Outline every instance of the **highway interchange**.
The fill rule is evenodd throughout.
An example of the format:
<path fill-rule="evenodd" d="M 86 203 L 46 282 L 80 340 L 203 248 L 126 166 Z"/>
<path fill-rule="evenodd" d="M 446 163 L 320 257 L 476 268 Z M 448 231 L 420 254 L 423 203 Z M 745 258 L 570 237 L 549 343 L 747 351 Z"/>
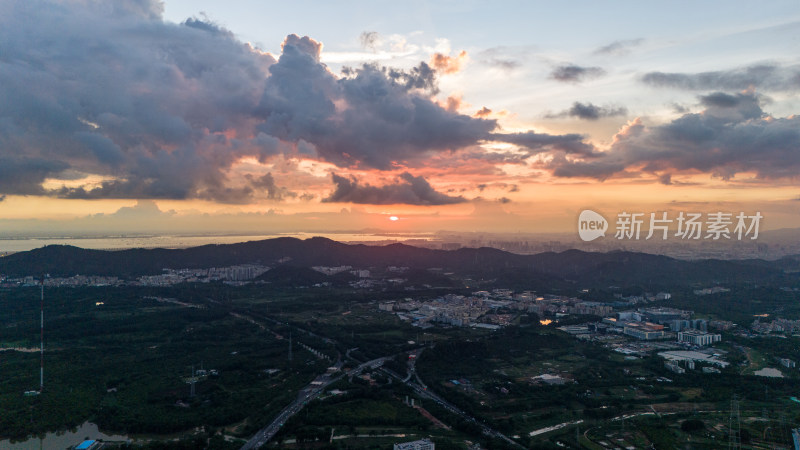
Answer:
<path fill-rule="evenodd" d="M 268 443 L 288 420 L 310 402 L 319 397 L 326 389 L 330 385 L 346 376 L 351 377 L 358 375 L 366 369 L 378 369 L 395 379 L 405 384 L 421 397 L 434 401 L 444 408 L 466 420 L 477 424 L 485 435 L 496 438 L 502 439 L 515 447 L 524 448 L 523 446 L 483 422 L 476 419 L 429 390 L 416 373 L 415 367 L 416 359 L 426 347 L 421 347 L 409 353 L 414 355 L 410 362 L 406 376 L 402 376 L 387 368 L 382 366 L 385 361 L 393 358 L 398 355 L 385 356 L 361 363 L 350 355 L 352 348 L 345 353 L 345 359 L 358 364 L 355 368 L 345 371 L 341 370 L 345 364 L 340 355 L 334 366 L 336 371 L 329 371 L 318 376 L 306 387 L 300 391 L 296 399 L 279 413 L 270 424 L 258 431 L 240 450 L 248 450 L 257 449 Z M 297 328 L 300 332 L 323 339 L 327 342 L 336 343 L 333 340 L 320 336 L 309 331 Z M 273 323 L 287 326 L 290 324 L 279 322 L 273 319 L 264 318 Z"/>

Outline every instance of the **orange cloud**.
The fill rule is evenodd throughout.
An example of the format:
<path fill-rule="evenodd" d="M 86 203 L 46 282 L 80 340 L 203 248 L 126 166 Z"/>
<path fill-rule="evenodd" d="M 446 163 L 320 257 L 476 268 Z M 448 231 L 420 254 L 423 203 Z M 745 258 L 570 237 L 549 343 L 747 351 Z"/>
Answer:
<path fill-rule="evenodd" d="M 446 109 L 449 111 L 453 112 L 457 112 L 462 104 L 462 100 L 461 96 L 457 96 L 453 95 L 455 96 L 449 96 L 446 103 Z"/>
<path fill-rule="evenodd" d="M 473 115 L 473 117 L 484 118 L 488 117 L 492 112 L 492 110 L 484 106 L 483 108 L 482 108 Z"/>
<path fill-rule="evenodd" d="M 440 53 L 435 53 L 431 56 L 430 65 L 440 73 L 451 74 L 459 72 L 462 66 L 467 60 L 468 56 L 466 51 L 461 51 L 458 55 L 453 57 Z"/>

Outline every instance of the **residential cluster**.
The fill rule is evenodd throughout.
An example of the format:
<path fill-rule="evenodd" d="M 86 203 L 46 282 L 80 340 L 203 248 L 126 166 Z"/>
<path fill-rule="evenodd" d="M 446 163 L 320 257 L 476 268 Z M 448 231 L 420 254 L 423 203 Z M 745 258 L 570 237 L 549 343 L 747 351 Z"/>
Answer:
<path fill-rule="evenodd" d="M 415 325 L 425 327 L 440 324 L 455 326 L 468 326 L 494 329 L 511 324 L 514 314 L 499 312 L 502 308 L 509 312 L 518 311 L 534 313 L 540 316 L 563 316 L 571 314 L 582 314 L 603 316 L 610 313 L 613 308 L 603 303 L 586 301 L 575 298 L 556 296 L 539 296 L 530 291 L 516 293 L 509 289 L 495 289 L 491 291 L 478 291 L 469 296 L 449 294 L 430 301 L 416 300 L 408 298 L 402 301 L 379 303 L 379 310 L 396 312 L 401 319 L 410 321 Z"/>
<path fill-rule="evenodd" d="M 769 322 L 761 322 L 760 318 L 756 318 L 751 326 L 752 331 L 759 334 L 782 333 L 789 333 L 791 334 L 800 333 L 800 320 L 792 320 L 780 318 L 777 318 Z"/>
<path fill-rule="evenodd" d="M 477 324 L 480 317 L 486 314 L 493 308 L 497 308 L 509 305 L 510 301 L 497 301 L 482 297 L 472 296 L 468 297 L 454 294 L 449 294 L 430 301 L 421 301 L 408 298 L 398 302 L 383 302 L 378 305 L 379 309 L 383 311 L 395 312 L 401 320 L 410 321 L 414 325 L 426 328 L 438 324 L 457 326 L 468 326 Z"/>
<path fill-rule="evenodd" d="M 417 300 L 410 298 L 398 301 L 380 302 L 378 310 L 396 313 L 401 320 L 409 321 L 414 325 L 424 327 L 439 325 L 484 327 L 493 329 L 508 325 L 513 321 L 515 311 L 533 313 L 542 318 L 551 317 L 559 318 L 570 315 L 591 315 L 608 318 L 603 323 L 613 327 L 620 327 L 624 333 L 642 339 L 663 339 L 665 325 L 669 325 L 671 330 L 699 329 L 707 331 L 707 323 L 688 320 L 692 313 L 664 308 L 648 308 L 617 313 L 613 312 L 615 307 L 632 305 L 637 303 L 669 299 L 672 295 L 664 292 L 642 296 L 620 297 L 620 301 L 611 304 L 555 295 L 540 296 L 531 291 L 515 292 L 509 289 L 495 289 L 491 291 L 477 291 L 468 296 L 450 294 L 431 300 Z M 503 308 L 507 313 L 499 312 Z"/>
<path fill-rule="evenodd" d="M 216 268 L 194 269 L 185 268 L 181 269 L 164 269 L 162 274 L 156 275 L 142 276 L 134 280 L 125 281 L 117 277 L 77 275 L 70 277 L 44 277 L 44 285 L 48 287 L 114 286 L 132 285 L 145 286 L 168 286 L 188 282 L 196 282 L 205 283 L 215 281 L 220 281 L 235 285 L 247 283 L 269 270 L 269 267 L 256 264 L 246 264 Z M 32 276 L 17 278 L 8 278 L 0 275 L 0 287 L 8 288 L 38 286 L 43 279 Z"/>
<path fill-rule="evenodd" d="M 730 289 L 718 286 L 715 287 L 699 289 L 693 291 L 694 294 L 700 296 L 721 293 L 729 292 Z"/>
<path fill-rule="evenodd" d="M 532 291 L 516 292 L 506 289 L 473 292 L 470 296 L 450 294 L 429 301 L 410 299 L 378 303 L 379 310 L 395 313 L 402 319 L 422 327 L 441 325 L 497 328 L 511 323 L 515 316 L 514 312 L 528 312 L 537 314 L 545 325 L 551 323 L 550 317 L 556 319 L 569 315 L 595 315 L 603 318 L 599 322 L 560 326 L 560 329 L 580 339 L 596 340 L 629 358 L 636 358 L 655 351 L 665 360 L 665 367 L 675 373 L 683 373 L 687 370 L 702 369 L 703 373 L 716 373 L 730 364 L 722 358 L 726 352 L 708 347 L 722 340 L 721 334 L 708 330 L 729 330 L 735 327 L 734 322 L 694 318 L 693 311 L 657 306 L 646 306 L 614 312 L 615 306 L 624 306 L 661 299 L 669 299 L 671 295 L 665 292 L 629 297 L 619 297 L 622 301 L 609 304 L 553 295 L 541 296 Z M 563 381 L 548 377 L 536 378 L 537 383 L 550 384 Z M 786 329 L 792 321 L 776 321 L 780 329 Z"/>
<path fill-rule="evenodd" d="M 56 278 L 44 277 L 44 285 L 48 287 L 67 287 L 90 286 L 118 286 L 125 283 L 117 277 L 76 275 L 72 277 L 62 278 Z M 25 287 L 38 286 L 43 282 L 41 277 L 28 276 L 19 278 L 7 278 L 0 275 L 0 287 L 6 288 Z"/>
<path fill-rule="evenodd" d="M 269 267 L 256 264 L 245 264 L 218 268 L 196 269 L 163 269 L 163 273 L 159 275 L 145 276 L 140 277 L 135 281 L 130 284 L 145 286 L 166 286 L 183 283 L 205 283 L 215 281 L 222 281 L 227 283 L 236 284 L 248 282 L 256 278 L 269 270 Z"/>

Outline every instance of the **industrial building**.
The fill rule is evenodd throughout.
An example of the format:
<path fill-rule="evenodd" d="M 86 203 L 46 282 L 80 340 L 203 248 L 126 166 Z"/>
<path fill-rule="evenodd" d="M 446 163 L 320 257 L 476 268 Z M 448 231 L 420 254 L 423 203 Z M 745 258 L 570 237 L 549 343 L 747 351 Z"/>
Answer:
<path fill-rule="evenodd" d="M 688 330 L 679 332 L 678 333 L 678 342 L 684 342 L 699 346 L 703 346 L 712 344 L 721 341 L 721 335 L 709 333 L 697 330 Z"/>
<path fill-rule="evenodd" d="M 623 331 L 624 334 L 643 340 L 647 340 L 660 339 L 664 337 L 664 326 L 646 322 L 645 323 L 639 322 L 630 322 L 624 324 Z"/>
<path fill-rule="evenodd" d="M 671 331 L 678 332 L 691 329 L 694 330 L 699 330 L 704 332 L 708 332 L 708 325 L 707 321 L 703 319 L 685 320 L 679 320 L 675 320 L 667 321 L 666 323 L 670 328 Z"/>
<path fill-rule="evenodd" d="M 657 354 L 663 358 L 668 360 L 678 362 L 691 360 L 697 362 L 717 366 L 723 368 L 727 367 L 730 364 L 713 354 L 709 354 L 696 351 L 664 351 Z"/>
<path fill-rule="evenodd" d="M 669 370 L 677 374 L 683 374 L 685 373 L 685 369 L 680 367 L 676 361 L 669 360 L 665 362 L 665 367 Z"/>
<path fill-rule="evenodd" d="M 393 449 L 396 450 L 435 450 L 435 444 L 431 441 L 427 439 L 420 439 L 422 440 L 413 441 L 404 443 L 394 444 Z"/>

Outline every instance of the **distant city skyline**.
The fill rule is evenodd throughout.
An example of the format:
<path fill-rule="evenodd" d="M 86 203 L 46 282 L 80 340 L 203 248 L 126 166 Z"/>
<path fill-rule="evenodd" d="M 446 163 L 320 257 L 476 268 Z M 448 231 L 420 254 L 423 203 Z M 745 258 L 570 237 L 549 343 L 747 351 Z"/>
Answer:
<path fill-rule="evenodd" d="M 253 1 L 124 0 L 110 3 L 93 0 L 14 0 L 0 4 L 0 234 L 83 232 L 92 233 L 207 233 L 381 230 L 402 233 L 453 231 L 503 233 L 575 232 L 579 211 L 592 208 L 611 220 L 620 212 L 762 213 L 761 229 L 800 228 L 800 96 L 800 9 L 796 1 L 767 2 L 755 8 L 743 2 L 573 3 L 566 7 L 543 2 L 428 2 L 268 3 Z"/>

